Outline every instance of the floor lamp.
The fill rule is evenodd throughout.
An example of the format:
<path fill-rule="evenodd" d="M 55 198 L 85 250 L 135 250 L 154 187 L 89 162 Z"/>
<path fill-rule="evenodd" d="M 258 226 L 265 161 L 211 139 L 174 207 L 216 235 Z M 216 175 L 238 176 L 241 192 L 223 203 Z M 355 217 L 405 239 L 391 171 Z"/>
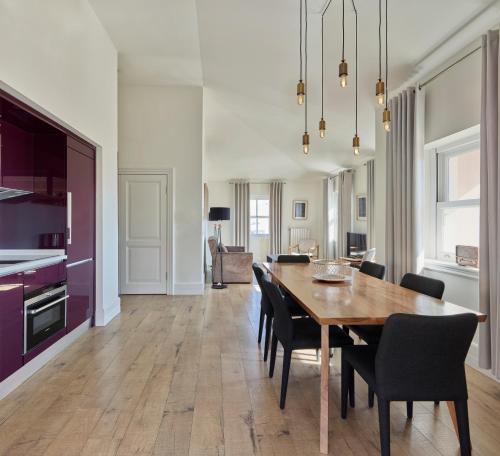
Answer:
<path fill-rule="evenodd" d="M 222 262 L 223 256 L 221 250 L 222 243 L 221 238 L 221 221 L 225 221 L 230 220 L 230 208 L 222 207 L 211 207 L 209 213 L 209 221 L 215 221 L 214 228 L 215 234 L 217 241 L 217 246 L 216 259 L 220 254 L 220 282 L 214 283 L 214 271 L 212 266 L 212 288 L 217 289 L 222 289 L 228 287 L 223 282 L 223 267 Z"/>

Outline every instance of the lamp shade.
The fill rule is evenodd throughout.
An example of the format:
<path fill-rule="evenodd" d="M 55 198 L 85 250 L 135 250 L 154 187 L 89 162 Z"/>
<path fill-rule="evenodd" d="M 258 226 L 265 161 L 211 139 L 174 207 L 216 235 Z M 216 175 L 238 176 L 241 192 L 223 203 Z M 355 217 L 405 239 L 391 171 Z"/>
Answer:
<path fill-rule="evenodd" d="M 209 213 L 209 221 L 217 221 L 230 220 L 230 208 L 222 207 L 211 207 Z"/>

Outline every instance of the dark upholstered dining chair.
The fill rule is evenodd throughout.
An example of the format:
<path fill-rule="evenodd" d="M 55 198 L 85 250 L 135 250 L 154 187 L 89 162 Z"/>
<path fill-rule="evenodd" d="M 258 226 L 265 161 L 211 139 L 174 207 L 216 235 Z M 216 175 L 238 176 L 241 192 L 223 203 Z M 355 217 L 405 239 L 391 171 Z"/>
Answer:
<path fill-rule="evenodd" d="M 269 349 L 269 345 L 273 318 L 274 314 L 272 305 L 262 285 L 262 281 L 266 274 L 260 265 L 253 262 L 252 267 L 261 292 L 261 305 L 259 322 L 258 341 L 259 345 L 261 343 L 263 331 L 264 321 L 265 319 L 266 326 L 264 350 L 264 361 L 267 361 Z M 290 297 L 285 297 L 285 303 L 291 315 L 296 316 L 307 316 L 307 312 L 301 307 Z"/>
<path fill-rule="evenodd" d="M 310 263 L 310 259 L 309 256 L 305 255 L 278 255 L 276 262 L 281 263 Z"/>
<path fill-rule="evenodd" d="M 467 401 L 468 397 L 464 362 L 478 324 L 477 316 L 473 314 L 463 314 L 451 316 L 422 316 L 402 314 L 395 314 L 387 318 L 379 345 L 358 345 L 342 347 L 341 418 L 347 418 L 347 397 L 354 392 L 354 371 L 358 372 L 377 396 L 379 417 L 381 456 L 390 456 L 390 401 L 406 401 L 408 418 L 412 418 L 413 408 L 413 401 L 453 401 L 456 410 L 461 452 L 461 456 L 470 456 L 471 452 Z"/>
<path fill-rule="evenodd" d="M 363 273 L 382 280 L 384 278 L 385 274 L 385 266 L 380 264 L 369 261 L 363 261 L 359 269 L 359 272 Z"/>
<path fill-rule="evenodd" d="M 321 347 L 321 327 L 311 318 L 305 318 L 293 319 L 285 300 L 278 286 L 264 277 L 263 280 L 263 287 L 267 294 L 271 302 L 274 311 L 273 330 L 271 349 L 271 356 L 269 370 L 269 376 L 273 377 L 277 350 L 278 340 L 282 345 L 284 350 L 280 402 L 280 407 L 282 410 L 285 406 L 289 373 L 291 361 L 292 351 L 300 349 L 315 349 Z M 337 326 L 330 326 L 329 343 L 330 348 L 352 345 L 353 341 L 342 329 Z"/>

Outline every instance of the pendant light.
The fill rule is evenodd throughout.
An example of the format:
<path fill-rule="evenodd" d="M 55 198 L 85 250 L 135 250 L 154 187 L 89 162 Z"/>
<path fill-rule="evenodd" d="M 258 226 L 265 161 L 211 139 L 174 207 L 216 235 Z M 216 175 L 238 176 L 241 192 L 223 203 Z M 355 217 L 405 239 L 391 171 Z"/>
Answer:
<path fill-rule="evenodd" d="M 305 57 L 304 68 L 304 73 L 305 83 L 307 87 L 307 72 L 308 68 L 307 67 L 308 62 L 307 59 L 307 50 L 308 28 L 308 17 L 307 0 L 304 0 L 305 14 L 305 24 L 304 47 L 304 53 Z M 307 125 L 308 103 L 308 96 L 305 99 L 305 130 L 302 138 L 303 150 L 304 154 L 308 155 L 310 151 L 309 140 L 309 135 L 307 131 Z"/>
<path fill-rule="evenodd" d="M 385 41 L 385 55 L 386 73 L 385 77 L 386 81 L 386 88 L 388 94 L 388 31 L 387 33 L 388 27 L 388 21 L 387 0 L 385 0 L 385 23 L 386 27 L 385 32 L 386 32 Z M 385 100 L 385 108 L 383 112 L 383 123 L 385 131 L 388 132 L 390 131 L 391 117 L 391 113 L 388 107 L 388 98 L 386 95 Z"/>
<path fill-rule="evenodd" d="M 345 9 L 344 0 L 342 0 L 342 57 L 341 62 L 339 65 L 339 73 L 340 85 L 343 89 L 347 86 L 348 66 L 345 60 L 345 53 L 344 55 L 345 47 Z"/>
<path fill-rule="evenodd" d="M 352 0 L 352 5 L 354 10 L 355 16 L 355 135 L 353 138 L 353 149 L 354 155 L 359 155 L 360 151 L 360 139 L 358 135 L 358 21 L 357 10 L 355 6 L 354 1 Z"/>
<path fill-rule="evenodd" d="M 377 102 L 380 106 L 384 106 L 384 98 L 385 90 L 384 83 L 382 79 L 382 50 L 381 35 L 382 19 L 381 4 L 381 0 L 379 0 L 379 31 L 378 35 L 379 47 L 379 76 L 376 85 L 376 91 L 375 89 L 376 94 Z"/>
<path fill-rule="evenodd" d="M 322 13 L 321 22 L 321 118 L 319 122 L 319 133 L 321 138 L 325 138 L 326 134 L 326 122 L 324 119 L 324 16 L 330 5 L 332 0 L 330 0 Z"/>
<path fill-rule="evenodd" d="M 299 0 L 299 12 L 300 10 L 299 17 L 300 21 L 299 26 L 299 31 L 300 35 L 299 42 L 299 54 L 300 72 L 299 81 L 297 85 L 297 101 L 300 106 L 304 103 L 305 93 L 305 85 L 302 79 L 302 66 L 303 68 L 302 61 L 302 25 L 303 21 L 302 16 L 302 1 L 304 0 Z"/>

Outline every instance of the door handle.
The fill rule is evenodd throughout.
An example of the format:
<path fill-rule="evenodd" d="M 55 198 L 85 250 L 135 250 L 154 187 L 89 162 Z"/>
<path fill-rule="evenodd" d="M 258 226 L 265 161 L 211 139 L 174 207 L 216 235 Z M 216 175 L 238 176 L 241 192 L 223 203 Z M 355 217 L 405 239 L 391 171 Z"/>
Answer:
<path fill-rule="evenodd" d="M 67 245 L 71 245 L 72 241 L 72 192 L 67 192 Z"/>

